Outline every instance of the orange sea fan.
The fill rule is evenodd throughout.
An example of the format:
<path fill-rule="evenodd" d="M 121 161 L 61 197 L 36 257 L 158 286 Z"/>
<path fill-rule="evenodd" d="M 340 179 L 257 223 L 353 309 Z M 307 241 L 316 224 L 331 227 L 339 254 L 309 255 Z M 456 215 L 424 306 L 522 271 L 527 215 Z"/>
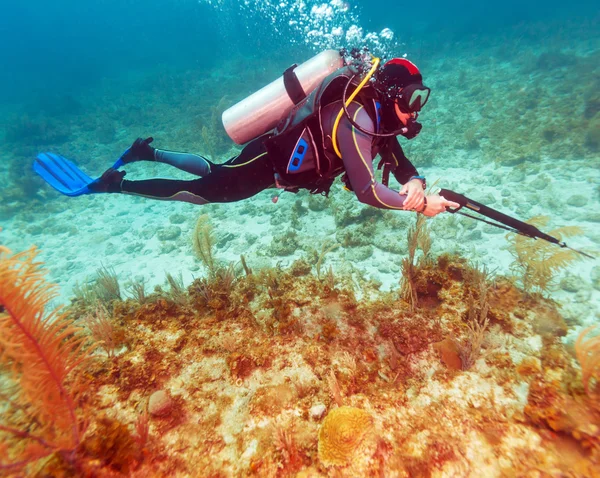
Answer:
<path fill-rule="evenodd" d="M 595 401 L 600 397 L 600 391 L 598 391 L 600 383 L 600 336 L 588 337 L 588 334 L 598 327 L 594 325 L 586 328 L 579 335 L 575 343 L 575 348 L 576 356 L 582 368 L 582 381 L 586 392 L 589 397 Z"/>
<path fill-rule="evenodd" d="M 65 452 L 73 450 L 79 445 L 84 429 L 83 421 L 77 416 L 78 383 L 72 373 L 90 355 L 84 348 L 86 338 L 70 319 L 56 311 L 45 315 L 45 309 L 49 301 L 56 296 L 56 287 L 46 283 L 41 263 L 36 261 L 37 250 L 33 249 L 13 255 L 6 247 L 0 247 L 0 366 L 12 383 L 16 384 L 16 390 L 3 394 L 11 399 L 7 402 L 8 408 L 0 419 L 0 442 L 10 444 L 0 449 L 0 470 L 18 468 L 45 455 L 59 451 Z M 0 387 L 4 387 L 6 382 L 0 380 Z"/>

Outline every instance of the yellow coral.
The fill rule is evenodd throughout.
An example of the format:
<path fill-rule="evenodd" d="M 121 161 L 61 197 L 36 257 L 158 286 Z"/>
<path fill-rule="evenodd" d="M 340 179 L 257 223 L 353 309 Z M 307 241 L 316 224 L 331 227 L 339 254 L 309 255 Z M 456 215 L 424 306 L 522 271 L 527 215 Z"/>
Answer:
<path fill-rule="evenodd" d="M 562 248 L 556 248 L 555 244 L 541 240 L 532 240 L 527 236 L 511 233 L 506 236 L 511 244 L 509 251 L 516 258 L 511 267 L 519 276 L 523 287 L 527 293 L 537 290 L 544 293 L 549 291 L 558 272 L 567 267 L 571 262 L 580 258 L 576 252 Z M 582 234 L 583 230 L 576 226 L 555 228 L 547 233 L 561 240 L 566 237 Z M 530 219 L 527 223 L 536 227 L 545 227 L 551 218 L 545 216 L 536 216 Z"/>
<path fill-rule="evenodd" d="M 343 406 L 333 410 L 328 414 L 323 423 L 319 432 L 318 453 L 319 458 L 325 466 L 338 465 L 345 465 L 349 463 L 356 450 L 373 427 L 373 420 L 370 414 L 363 410 L 356 408 L 347 406 Z"/>

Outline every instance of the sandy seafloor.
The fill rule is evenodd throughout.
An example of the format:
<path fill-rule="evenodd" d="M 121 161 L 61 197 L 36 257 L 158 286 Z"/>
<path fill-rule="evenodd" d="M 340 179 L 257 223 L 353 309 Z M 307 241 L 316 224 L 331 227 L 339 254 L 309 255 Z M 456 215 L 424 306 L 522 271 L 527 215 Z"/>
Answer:
<path fill-rule="evenodd" d="M 198 214 L 207 213 L 217 231 L 219 259 L 237 262 L 243 253 L 251 266 L 288 265 L 303 255 L 302 249 L 288 256 L 272 257 L 268 252 L 274 236 L 286 229 L 293 204 L 300 197 L 307 201 L 308 195 L 283 194 L 275 205 L 271 198 L 280 191 L 268 189 L 249 201 L 256 207 L 254 216 L 244 212 L 244 202 L 200 207 L 183 203 L 154 201 L 138 197 L 110 195 L 63 198 L 51 191 L 44 193 L 48 201 L 56 202 L 64 209 L 37 223 L 28 223 L 18 217 L 3 223 L 3 242 L 16 252 L 34 244 L 41 250 L 40 257 L 50 272 L 49 278 L 61 287 L 60 301 L 66 303 L 76 283 L 85 283 L 95 277 L 95 271 L 103 266 L 113 267 L 123 284 L 130 278 L 142 278 L 148 280 L 148 289 L 165 283 L 165 273 L 182 274 L 185 284 L 202 275 L 202 266 L 192 252 L 191 236 Z M 585 236 L 566 239 L 567 244 L 577 249 L 594 250 L 600 238 L 600 224 L 584 219 L 594 214 L 598 201 L 591 201 L 584 207 L 561 206 L 561 199 L 568 190 L 593 198 L 600 178 L 600 170 L 592 165 L 569 172 L 570 162 L 546 159 L 545 174 L 553 173 L 554 181 L 543 191 L 543 201 L 549 206 L 553 205 L 553 224 L 582 226 L 586 232 Z M 434 253 L 457 252 L 499 274 L 509 274 L 513 257 L 507 250 L 506 232 L 481 223 L 474 228 L 465 217 L 449 232 L 433 223 L 452 220 L 449 214 L 430 219 Z M 473 167 L 430 167 L 425 174 L 448 189 L 459 191 L 475 200 L 490 195 L 499 197 L 508 189 L 512 196 L 523 192 L 536 176 L 509 185 L 503 183 L 493 186 L 499 176 L 509 176 L 511 167 L 479 166 Z M 551 296 L 562 305 L 565 316 L 580 326 L 598 319 L 600 311 L 600 291 L 592 287 L 591 273 L 596 261 L 584 259 L 571 265 L 561 276 L 578 277 L 579 292 L 568 292 L 558 286 Z M 374 247 L 372 256 L 362 261 L 349 259 L 343 249 L 329 253 L 326 264 L 341 272 L 350 265 L 365 272 L 367 277 L 381 281 L 384 290 L 398 287 L 401 256 Z M 307 210 L 300 218 L 301 228 L 298 232 L 300 244 L 318 249 L 325 240 L 335 241 L 336 225 L 331 213 Z M 140 169 L 145 177 L 186 176 L 171 172 L 169 166 L 139 163 L 127 168 L 131 177 Z M 336 187 L 329 199 L 317 197 L 318 202 L 356 202 L 357 209 L 362 207 L 350 193 Z M 405 231 L 382 231 L 390 241 L 406 242 Z M 536 204 L 525 209 L 529 215 L 547 214 L 548 209 Z M 449 160 L 465 166 L 468 157 Z M 271 225 L 272 217 L 281 218 L 281 224 Z M 162 231 L 167 239 L 161 241 L 158 236 Z M 411 213 L 397 212 L 408 217 Z"/>
<path fill-rule="evenodd" d="M 332 211 L 348 208 L 356 214 L 363 208 L 351 194 L 342 190 L 337 181 L 329 199 L 284 193 L 276 204 L 272 200 L 275 190 L 265 191 L 245 202 L 200 207 L 183 203 L 157 201 L 122 195 L 97 195 L 68 199 L 42 186 L 34 208 L 24 200 L 21 211 L 1 219 L 0 243 L 18 252 L 35 243 L 53 281 L 61 287 L 56 303 L 68 303 L 76 284 L 91 281 L 101 266 L 113 267 L 124 288 L 129 279 L 146 279 L 149 287 L 165 284 L 165 273 L 181 274 L 186 285 L 205 271 L 192 252 L 191 235 L 199 214 L 208 214 L 217 234 L 217 259 L 238 262 L 242 253 L 252 268 L 289 264 L 313 249 L 320 250 L 325 240 L 333 241 L 340 232 Z M 567 239 L 568 245 L 597 254 L 600 249 L 600 164 L 598 151 L 575 157 L 564 154 L 573 138 L 569 137 L 551 154 L 547 150 L 521 167 L 492 160 L 484 148 L 490 134 L 475 133 L 481 147 L 463 148 L 453 146 L 466 141 L 465 128 L 514 114 L 514 104 L 495 92 L 536 91 L 543 83 L 545 95 L 560 89 L 569 76 L 563 71 L 513 75 L 516 66 L 508 61 L 488 59 L 501 47 L 493 45 L 476 53 L 453 56 L 455 70 L 448 70 L 444 57 L 428 61 L 426 76 L 436 96 L 436 84 L 443 91 L 422 116 L 424 128 L 418 139 L 431 149 L 410 146 L 406 152 L 429 183 L 459 192 L 523 220 L 540 214 L 552 217 L 548 228 L 577 225 L 583 228 L 585 234 Z M 53 150 L 63 153 L 81 164 L 93 153 L 96 159 L 84 168 L 90 175 L 99 174 L 115 160 L 115 151 L 124 150 L 137 135 L 154 135 L 157 147 L 204 152 L 188 118 L 181 116 L 186 109 L 154 92 L 157 110 L 161 111 L 143 126 L 118 124 L 111 144 L 95 143 L 95 131 L 81 128 L 68 144 L 51 145 Z M 504 231 L 445 213 L 429 221 L 433 253 L 455 252 L 499 275 L 509 275 L 512 259 Z M 392 229 L 387 221 L 380 220 L 369 246 L 338 248 L 326 256 L 325 267 L 331 266 L 337 274 L 361 275 L 381 282 L 382 289 L 397 289 L 401 274 L 402 244 L 406 244 L 406 228 Z M 583 327 L 600 322 L 600 276 L 598 260 L 582 259 L 562 271 L 550 296 L 557 303 L 570 331 L 562 340 L 570 345 Z M 451 385 L 433 381 L 410 400 L 416 410 L 433 400 L 451 397 L 465 409 L 490 390 L 483 376 L 490 370 L 481 362 L 472 373 L 465 373 Z M 129 179 L 157 177 L 187 177 L 166 166 L 143 162 L 126 167 Z M 470 83 L 488 85 L 484 101 L 466 99 L 459 80 L 462 71 L 468 71 Z M 556 116 L 551 107 L 543 111 L 547 116 L 531 120 L 525 108 L 516 114 L 523 119 L 525 145 L 530 142 L 526 132 Z M 297 245 L 294 252 L 285 256 L 272 253 L 284 233 L 296 233 Z M 476 439 L 469 441 L 470 452 L 482 451 L 481 458 L 468 457 L 490 476 L 506 476 L 484 463 L 487 458 Z M 568 47 L 585 58 L 597 57 L 597 44 L 589 39 Z M 527 401 L 516 384 L 513 397 L 499 397 L 499 407 L 517 408 Z M 542 340 L 535 337 L 515 344 L 515 356 L 529 350 L 538 355 Z M 181 385 L 183 374 L 164 384 L 179 396 L 188 399 L 192 394 Z M 110 87 L 105 85 L 90 102 L 101 112 L 99 104 L 111 98 Z M 411 212 L 387 212 L 376 219 L 398 215 L 405 228 L 415 220 Z M 539 450 L 544 445 L 531 433 L 522 442 L 523 448 Z M 7 164 L 15 159 L 6 148 L 0 154 L 0 175 L 8 169 Z M 260 375 L 246 383 L 243 395 L 259 389 Z M 510 155 L 514 139 L 509 138 L 495 149 Z M 368 408 L 368 400 L 358 396 L 348 398 L 351 405 Z M 236 400 L 230 419 L 235 424 L 244 402 Z M 245 443 L 245 456 L 239 457 L 242 468 L 252 454 L 252 443 Z M 164 438 L 164 447 L 175 447 L 178 439 L 172 432 Z M 539 44 L 524 52 L 534 57 L 546 49 Z M 480 113 L 485 103 L 495 111 L 492 120 Z M 589 73 L 591 89 L 598 74 L 598 61 Z M 419 152 L 436 153 L 423 167 Z M 508 449 L 517 451 L 520 446 L 517 431 Z M 420 362 L 425 374 L 433 375 L 435 366 Z M 399 251 L 390 253 L 388 244 L 395 241 L 401 244 Z M 121 410 L 117 413 L 133 422 L 131 411 Z M 299 222 L 292 225 L 292 210 L 299 211 Z M 109 406 L 112 398 L 107 388 L 103 401 Z M 439 476 L 461 476 L 461 470 Z M 581 101 L 574 114 L 582 115 Z M 223 160 L 238 151 L 233 147 Z M 185 138 L 194 138 L 187 149 Z M 302 376 L 304 368 L 293 372 Z M 360 221 L 347 227 L 357 228 Z"/>

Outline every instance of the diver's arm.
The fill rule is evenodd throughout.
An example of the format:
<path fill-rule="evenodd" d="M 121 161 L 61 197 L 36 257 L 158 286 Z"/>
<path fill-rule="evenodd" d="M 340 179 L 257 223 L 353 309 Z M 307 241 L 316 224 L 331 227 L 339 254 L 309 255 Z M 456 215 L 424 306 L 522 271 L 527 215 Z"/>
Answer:
<path fill-rule="evenodd" d="M 376 207 L 386 209 L 395 209 L 402 210 L 406 197 L 376 181 L 372 161 L 372 137 L 355 129 L 344 115 L 338 127 L 337 138 L 345 169 L 352 188 L 360 202 Z M 353 102 L 348 109 L 353 121 L 368 131 L 374 131 L 373 121 L 363 107 Z"/>
<path fill-rule="evenodd" d="M 419 175 L 418 171 L 406 156 L 397 138 L 394 138 L 389 141 L 388 146 L 385 150 L 380 153 L 383 158 L 388 160 L 392 165 L 392 171 L 397 181 L 401 184 L 405 184 L 413 177 Z"/>

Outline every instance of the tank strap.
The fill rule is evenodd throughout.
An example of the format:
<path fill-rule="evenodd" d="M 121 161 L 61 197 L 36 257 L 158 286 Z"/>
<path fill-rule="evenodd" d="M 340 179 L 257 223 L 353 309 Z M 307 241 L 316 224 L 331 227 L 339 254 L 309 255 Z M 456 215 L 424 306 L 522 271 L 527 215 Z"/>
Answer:
<path fill-rule="evenodd" d="M 381 183 L 385 186 L 387 187 L 389 183 L 389 179 L 390 173 L 392 170 L 392 165 L 390 161 L 382 158 L 379 163 L 377 169 L 380 170 L 383 168 L 382 176 L 382 180 Z"/>
<path fill-rule="evenodd" d="M 291 100 L 296 105 L 306 98 L 307 96 L 294 70 L 298 65 L 294 64 L 284 71 L 283 76 L 284 85 L 287 93 Z"/>

